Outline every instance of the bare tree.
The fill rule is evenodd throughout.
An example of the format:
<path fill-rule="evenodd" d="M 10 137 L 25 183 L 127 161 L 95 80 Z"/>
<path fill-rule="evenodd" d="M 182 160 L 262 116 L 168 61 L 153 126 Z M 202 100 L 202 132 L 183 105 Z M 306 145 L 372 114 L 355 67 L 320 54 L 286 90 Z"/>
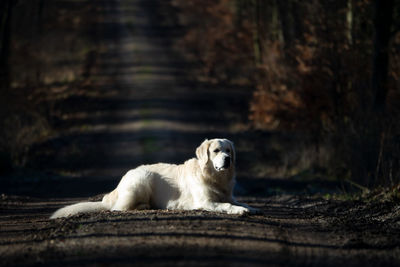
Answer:
<path fill-rule="evenodd" d="M 391 29 L 393 17 L 394 0 L 375 0 L 375 7 L 374 28 L 375 32 L 374 41 L 373 67 L 372 80 L 372 88 L 375 96 L 374 101 L 374 111 L 381 112 L 385 110 L 386 100 L 388 89 L 388 78 L 389 56 L 389 44 L 391 33 Z"/>
<path fill-rule="evenodd" d="M 12 14 L 13 8 L 17 1 L 9 0 L 5 0 L 1 2 L 0 7 L 1 12 L 0 15 L 0 47 L 1 45 L 0 54 L 0 86 L 7 88 L 9 85 L 9 72 L 10 74 L 8 58 L 9 59 L 10 48 L 11 32 Z"/>

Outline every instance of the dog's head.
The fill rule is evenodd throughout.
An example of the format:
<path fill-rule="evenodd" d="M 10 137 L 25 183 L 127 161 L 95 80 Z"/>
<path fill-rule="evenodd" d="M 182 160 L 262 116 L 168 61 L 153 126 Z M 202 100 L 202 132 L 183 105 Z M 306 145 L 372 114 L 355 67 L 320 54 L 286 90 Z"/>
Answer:
<path fill-rule="evenodd" d="M 203 168 L 209 164 L 215 171 L 220 172 L 233 169 L 235 162 L 235 151 L 233 143 L 227 139 L 212 139 L 210 140 L 205 140 L 196 150 L 196 155 L 199 161 L 200 166 Z"/>

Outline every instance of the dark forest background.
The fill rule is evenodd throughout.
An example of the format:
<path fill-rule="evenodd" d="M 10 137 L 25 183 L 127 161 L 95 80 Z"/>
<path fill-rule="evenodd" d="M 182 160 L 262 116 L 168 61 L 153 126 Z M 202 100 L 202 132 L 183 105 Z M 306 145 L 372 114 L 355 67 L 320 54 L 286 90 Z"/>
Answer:
<path fill-rule="evenodd" d="M 327 176 L 350 181 L 356 184 L 369 187 L 397 185 L 400 181 L 400 2 L 393 0 L 329 0 L 325 1 L 307 0 L 174 0 L 174 6 L 180 10 L 179 21 L 186 29 L 182 38 L 175 44 L 195 66 L 191 79 L 224 86 L 241 86 L 253 92 L 249 105 L 247 127 L 252 131 L 273 132 L 304 136 L 304 141 L 313 152 L 312 162 L 306 167 Z M 0 169 L 3 174 L 19 168 L 30 167 L 29 152 L 32 146 L 57 134 L 53 128 L 57 123 L 57 101 L 71 94 L 90 93 L 90 74 L 95 66 L 96 51 L 103 48 L 94 47 L 93 34 L 81 26 L 90 24 L 90 15 L 96 4 L 76 11 L 73 16 L 62 11 L 62 1 L 30 0 L 1 0 L 0 5 Z"/>

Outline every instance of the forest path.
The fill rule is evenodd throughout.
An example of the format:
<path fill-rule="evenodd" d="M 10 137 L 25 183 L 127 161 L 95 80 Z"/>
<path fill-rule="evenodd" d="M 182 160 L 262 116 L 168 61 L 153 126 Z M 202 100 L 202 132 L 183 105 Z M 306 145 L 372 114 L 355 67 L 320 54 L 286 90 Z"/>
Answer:
<path fill-rule="evenodd" d="M 137 0 L 133 1 L 100 1 L 97 10 L 93 15 L 96 19 L 88 30 L 97 46 L 87 65 L 91 65 L 89 81 L 90 89 L 86 93 L 69 97 L 58 104 L 59 122 L 62 134 L 39 147 L 34 157 L 43 168 L 72 177 L 69 181 L 62 180 L 63 185 L 55 185 L 59 192 L 68 187 L 74 187 L 75 177 L 84 177 L 87 186 L 80 187 L 83 191 L 75 192 L 76 196 L 88 196 L 108 190 L 128 170 L 138 165 L 159 162 L 180 163 L 194 156 L 195 149 L 205 138 L 226 137 L 236 141 L 235 135 L 240 133 L 231 129 L 247 119 L 243 110 L 247 110 L 251 91 L 240 88 L 221 88 L 189 81 L 187 77 L 190 66 L 173 47 L 175 41 L 182 33 L 172 6 L 168 1 Z M 243 142 L 236 145 L 247 145 Z"/>
<path fill-rule="evenodd" d="M 39 163 L 53 171 L 61 172 L 71 177 L 51 179 L 32 187 L 14 189 L 40 198 L 2 195 L 0 199 L 0 256 L 3 266 L 12 265 L 139 265 L 169 266 L 264 265 L 281 266 L 336 266 L 342 264 L 349 266 L 395 266 L 400 264 L 399 237 L 396 224 L 382 221 L 393 208 L 383 205 L 370 207 L 351 202 L 330 201 L 317 197 L 285 195 L 272 196 L 265 194 L 265 179 L 255 184 L 252 191 L 243 190 L 240 200 L 260 209 L 262 214 L 242 217 L 201 211 L 169 211 L 157 210 L 84 214 L 65 219 L 49 220 L 48 216 L 57 208 L 112 189 L 124 172 L 138 164 L 161 161 L 180 162 L 194 155 L 195 148 L 206 137 L 224 136 L 232 139 L 238 148 L 239 176 L 246 178 L 246 162 L 253 160 L 257 149 L 253 136 L 242 133 L 233 124 L 243 122 L 250 92 L 230 88 L 215 88 L 185 81 L 187 65 L 173 50 L 172 41 L 181 29 L 174 24 L 173 11 L 169 1 L 144 0 L 120 1 L 97 1 L 97 19 L 89 28 L 99 49 L 93 53 L 94 66 L 91 70 L 90 86 L 95 89 L 93 94 L 76 95 L 67 99 L 58 107 L 63 115 L 60 127 L 66 129 L 62 135 L 43 145 Z M 100 194 L 90 200 L 99 200 Z"/>

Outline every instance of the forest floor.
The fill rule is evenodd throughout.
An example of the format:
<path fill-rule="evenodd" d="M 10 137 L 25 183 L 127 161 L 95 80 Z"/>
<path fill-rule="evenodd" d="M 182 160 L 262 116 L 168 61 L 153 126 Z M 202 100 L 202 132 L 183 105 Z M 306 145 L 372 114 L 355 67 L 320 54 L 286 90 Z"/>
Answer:
<path fill-rule="evenodd" d="M 298 154 L 294 152 L 288 156 L 277 156 L 276 152 L 289 150 L 298 139 L 285 136 L 251 131 L 246 126 L 248 105 L 252 92 L 245 88 L 219 86 L 191 80 L 187 74 L 191 67 L 176 50 L 175 41 L 184 30 L 177 22 L 176 11 L 169 1 L 143 0 L 106 0 L 102 1 L 60 1 L 66 9 L 76 10 L 78 4 L 89 6 L 91 11 L 91 23 L 86 26 L 96 46 L 85 63 L 85 75 L 90 77 L 82 84 L 76 84 L 71 93 L 54 103 L 58 116 L 54 118 L 58 134 L 33 148 L 31 155 L 32 166 L 38 166 L 43 172 L 20 172 L 0 179 L 0 255 L 2 266 L 21 265 L 129 265 L 138 264 L 196 266 L 208 265 L 333 266 L 344 264 L 348 266 L 400 266 L 400 204 L 396 195 L 378 194 L 374 197 L 340 199 L 330 196 L 338 191 L 336 182 L 319 179 L 307 179 L 307 173 L 287 179 L 270 176 L 275 173 L 284 173 L 290 164 L 295 166 Z M 47 219 L 57 208 L 83 200 L 99 200 L 104 192 L 113 190 L 123 173 L 139 164 L 163 161 L 178 163 L 194 156 L 195 149 L 204 138 L 227 137 L 235 142 L 238 159 L 238 185 L 235 190 L 238 200 L 260 209 L 261 214 L 240 216 L 200 211 L 177 211 L 155 210 L 82 214 L 66 218 L 53 220 Z"/>

